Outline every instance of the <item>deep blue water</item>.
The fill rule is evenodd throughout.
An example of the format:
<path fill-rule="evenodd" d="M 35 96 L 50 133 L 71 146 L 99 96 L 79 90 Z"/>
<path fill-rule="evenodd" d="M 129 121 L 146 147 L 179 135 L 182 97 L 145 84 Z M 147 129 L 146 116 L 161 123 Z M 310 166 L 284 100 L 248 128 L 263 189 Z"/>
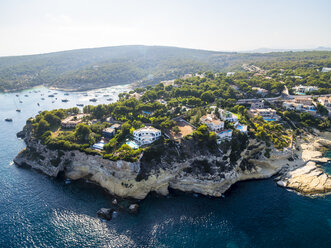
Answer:
<path fill-rule="evenodd" d="M 18 101 L 14 94 L 0 94 L 0 241 L 0 247 L 192 247 L 301 247 L 331 247 L 331 196 L 312 198 L 303 197 L 276 186 L 272 179 L 237 183 L 226 194 L 225 198 L 211 198 L 174 192 L 169 197 L 151 196 L 140 203 L 140 214 L 133 216 L 121 211 L 109 222 L 105 222 L 96 217 L 96 212 L 99 208 L 110 206 L 111 197 L 100 188 L 89 183 L 79 182 L 65 183 L 64 179 L 53 179 L 30 169 L 22 168 L 12 165 L 11 161 L 20 150 L 24 148 L 24 143 L 14 135 L 21 130 L 27 118 L 36 114 L 38 110 L 73 106 L 82 97 L 76 93 L 65 97 L 71 100 L 67 103 L 50 103 L 53 99 L 45 97 L 44 101 L 40 100 L 40 93 L 32 93 L 27 97 L 20 97 L 24 104 L 19 105 L 23 112 L 16 113 L 14 100 Z M 9 123 L 2 121 L 7 117 L 13 118 L 13 122 Z M 41 90 L 48 95 L 46 89 Z M 37 100 L 41 106 L 36 105 Z"/>

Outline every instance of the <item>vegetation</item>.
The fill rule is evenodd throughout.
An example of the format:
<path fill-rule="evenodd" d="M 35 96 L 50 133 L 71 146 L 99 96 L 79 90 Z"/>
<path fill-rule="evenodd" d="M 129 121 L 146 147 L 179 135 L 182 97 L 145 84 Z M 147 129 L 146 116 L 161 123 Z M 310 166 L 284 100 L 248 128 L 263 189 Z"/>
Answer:
<path fill-rule="evenodd" d="M 42 85 L 82 90 L 86 89 L 107 87 L 113 85 L 126 84 L 135 82 L 142 86 L 158 84 L 161 80 L 171 80 L 189 73 L 193 74 L 201 71 L 222 72 L 234 70 L 243 72 L 243 74 L 237 73 L 236 78 L 242 80 L 237 82 L 241 90 L 252 95 L 256 93 L 250 88 L 255 87 L 267 88 L 270 94 L 279 94 L 277 90 L 283 87 L 279 82 L 284 81 L 288 86 L 300 83 L 311 85 L 316 85 L 320 87 L 319 93 L 324 92 L 330 92 L 330 74 L 326 75 L 316 71 L 324 66 L 330 66 L 331 52 L 297 52 L 256 54 L 258 53 L 229 53 L 169 47 L 147 46 L 120 46 L 118 47 L 111 47 L 75 50 L 37 55 L 5 57 L 0 58 L 0 91 L 25 89 L 38 85 Z M 243 63 L 253 63 L 268 71 L 267 75 L 273 78 L 268 80 L 257 77 L 250 81 L 249 79 L 253 73 L 249 73 L 249 78 L 241 67 Z M 206 92 L 203 101 L 212 101 L 212 96 Z M 303 80 L 287 77 L 292 75 L 304 76 Z M 283 76 L 279 75 L 281 69 L 285 69 Z M 307 69 L 312 70 L 307 74 Z M 230 77 L 228 83 L 232 83 Z"/>
<path fill-rule="evenodd" d="M 179 116 L 196 127 L 193 133 L 184 138 L 184 142 L 191 142 L 201 150 L 216 151 L 220 149 L 231 148 L 230 161 L 234 164 L 247 145 L 249 136 L 265 142 L 268 148 L 265 152 L 265 156 L 269 156 L 273 147 L 282 150 L 290 145 L 294 133 L 300 132 L 300 129 L 310 130 L 316 128 L 323 130 L 330 128 L 330 120 L 327 109 L 318 103 L 316 105 L 318 114 L 314 116 L 308 113 L 291 111 L 285 111 L 266 102 L 270 106 L 276 108 L 278 113 L 282 118 L 282 122 L 266 122 L 260 117 L 249 117 L 247 106 L 237 104 L 237 100 L 247 98 L 258 97 L 258 92 L 252 87 L 260 87 L 267 90 L 266 97 L 272 97 L 279 96 L 286 86 L 290 88 L 297 84 L 316 85 L 320 87 L 320 92 L 328 92 L 331 88 L 331 73 L 321 73 L 321 66 L 330 66 L 330 53 L 324 52 L 305 52 L 301 53 L 286 53 L 282 54 L 274 53 L 256 56 L 254 59 L 263 72 L 259 73 L 238 71 L 233 76 L 228 76 L 224 73 L 205 72 L 202 76 L 195 76 L 184 79 L 178 79 L 171 83 L 158 83 L 153 86 L 139 87 L 128 93 L 121 94 L 119 101 L 108 105 L 86 106 L 82 110 L 88 116 L 72 130 L 60 128 L 61 121 L 67 116 L 77 114 L 80 110 L 76 108 L 62 110 L 45 111 L 36 116 L 32 121 L 34 135 L 51 149 L 78 150 L 91 154 L 97 154 L 111 160 L 137 161 L 143 152 L 145 157 L 161 154 L 166 145 L 175 149 L 173 144 L 166 139 L 161 139 L 149 146 L 134 150 L 125 142 L 132 137 L 133 130 L 150 124 L 164 133 L 172 132 L 178 135 L 180 131 L 174 118 Z M 201 125 L 200 117 L 208 113 L 214 113 L 218 117 L 220 108 L 233 112 L 238 116 L 240 123 L 248 126 L 248 136 L 235 130 L 233 123 L 225 122 L 225 127 L 233 130 L 233 141 L 217 145 L 217 134 L 208 130 L 206 125 Z M 104 147 L 102 151 L 94 150 L 89 147 L 101 139 L 103 129 L 111 125 L 106 121 L 109 117 L 113 123 L 121 123 L 121 127 L 114 136 Z M 98 78 L 91 68 L 86 77 L 78 71 L 74 76 L 78 81 L 82 78 L 90 83 Z M 172 48 L 166 48 L 172 51 L 182 51 L 181 56 L 191 56 L 192 50 L 184 50 Z M 193 50 L 208 61 L 211 52 Z M 156 59 L 151 51 L 158 53 L 161 48 L 149 49 L 149 55 Z M 97 68 L 105 73 L 111 71 L 106 65 Z M 115 77 L 120 81 L 118 75 L 105 75 L 104 82 L 108 81 L 110 77 Z M 132 67 L 135 77 L 146 70 L 137 70 Z M 116 72 L 124 74 L 128 69 L 122 70 L 117 67 Z M 94 124 L 90 124 L 93 119 L 99 120 Z M 136 50 L 131 46 L 131 52 Z M 302 78 L 291 77 L 298 75 Z M 149 68 L 154 67 L 149 63 Z M 250 166 L 247 161 L 246 166 Z M 247 58 L 243 55 L 237 55 Z"/>

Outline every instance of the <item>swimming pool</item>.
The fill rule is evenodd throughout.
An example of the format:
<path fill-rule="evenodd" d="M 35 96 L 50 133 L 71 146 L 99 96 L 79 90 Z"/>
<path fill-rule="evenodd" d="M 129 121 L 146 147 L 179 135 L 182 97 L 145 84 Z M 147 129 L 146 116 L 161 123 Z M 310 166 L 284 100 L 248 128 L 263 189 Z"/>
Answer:
<path fill-rule="evenodd" d="M 276 121 L 276 119 L 266 118 L 264 120 L 269 122 L 270 121 Z"/>
<path fill-rule="evenodd" d="M 139 147 L 139 145 L 134 141 L 131 140 L 125 143 L 128 145 L 133 149 L 138 149 Z"/>
<path fill-rule="evenodd" d="M 246 132 L 247 130 L 247 126 L 245 125 L 238 124 L 240 125 L 237 125 L 236 129 L 242 132 Z"/>

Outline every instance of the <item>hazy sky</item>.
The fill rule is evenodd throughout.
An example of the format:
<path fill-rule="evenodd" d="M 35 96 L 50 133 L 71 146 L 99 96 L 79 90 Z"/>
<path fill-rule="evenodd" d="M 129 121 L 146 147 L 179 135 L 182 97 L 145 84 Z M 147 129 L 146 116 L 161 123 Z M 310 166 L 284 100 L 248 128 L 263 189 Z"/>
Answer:
<path fill-rule="evenodd" d="M 254 49 L 263 47 L 276 48 L 313 48 L 319 46 L 331 46 L 331 0 L 325 0 L 190 0 L 115 0 L 52 0 L 0 0 L 0 56 L 41 53 L 80 48 L 134 44 L 175 46 L 225 51 L 234 51 Z"/>

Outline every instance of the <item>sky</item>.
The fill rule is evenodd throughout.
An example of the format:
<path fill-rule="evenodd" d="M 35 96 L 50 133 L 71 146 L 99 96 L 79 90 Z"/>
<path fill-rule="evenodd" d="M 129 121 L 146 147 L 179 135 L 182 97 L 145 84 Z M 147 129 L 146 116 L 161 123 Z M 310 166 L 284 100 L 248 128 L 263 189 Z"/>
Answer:
<path fill-rule="evenodd" d="M 0 0 L 0 56 L 35 54 L 73 49 L 136 44 L 143 45 L 160 45 L 223 51 L 242 51 L 263 48 L 292 49 L 306 49 L 315 48 L 320 46 L 331 47 L 331 0 L 325 0 L 189 0 L 74 0 Z"/>

